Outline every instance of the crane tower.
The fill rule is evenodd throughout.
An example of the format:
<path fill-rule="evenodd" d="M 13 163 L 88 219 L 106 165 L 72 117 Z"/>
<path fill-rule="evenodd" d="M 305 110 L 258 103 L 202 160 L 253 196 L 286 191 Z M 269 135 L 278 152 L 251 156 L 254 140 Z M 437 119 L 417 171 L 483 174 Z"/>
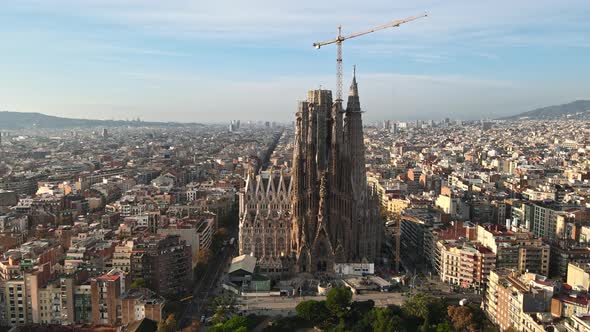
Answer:
<path fill-rule="evenodd" d="M 321 42 L 317 42 L 312 45 L 319 50 L 323 46 L 336 43 L 337 45 L 337 83 L 336 94 L 337 92 L 336 102 L 341 103 L 342 101 L 342 79 L 343 75 L 342 70 L 342 42 L 346 40 L 354 38 L 385 29 L 387 28 L 398 27 L 402 24 L 410 22 L 427 16 L 426 12 L 424 15 L 415 16 L 393 21 L 382 25 L 371 28 L 367 30 L 351 34 L 346 36 L 342 36 L 342 29 L 340 25 L 338 28 L 338 34 L 337 38 L 332 40 Z"/>

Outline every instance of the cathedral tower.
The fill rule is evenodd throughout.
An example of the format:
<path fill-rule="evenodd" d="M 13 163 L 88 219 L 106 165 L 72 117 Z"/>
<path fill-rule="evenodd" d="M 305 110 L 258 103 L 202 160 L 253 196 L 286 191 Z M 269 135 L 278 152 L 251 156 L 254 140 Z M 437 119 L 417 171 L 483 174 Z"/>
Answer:
<path fill-rule="evenodd" d="M 296 272 L 334 272 L 334 263 L 359 262 L 374 262 L 379 254 L 382 232 L 377 200 L 368 190 L 366 179 L 362 118 L 356 76 L 354 74 L 346 110 L 344 112 L 340 101 L 332 102 L 331 92 L 327 90 L 314 90 L 308 92 L 308 100 L 299 104 L 296 120 L 296 137 L 292 173 L 292 222 L 291 241 Z"/>

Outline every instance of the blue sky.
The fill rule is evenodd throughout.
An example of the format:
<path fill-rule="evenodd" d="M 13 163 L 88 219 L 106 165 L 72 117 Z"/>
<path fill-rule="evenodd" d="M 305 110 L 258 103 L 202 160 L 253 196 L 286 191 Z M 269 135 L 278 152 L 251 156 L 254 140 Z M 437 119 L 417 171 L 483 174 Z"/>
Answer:
<path fill-rule="evenodd" d="M 406 1 L 388 0 L 366 1 L 266 1 L 221 0 L 217 1 L 93 0 L 2 1 L 0 17 L 0 110 L 35 112 L 72 117 L 108 119 L 141 118 L 145 120 L 215 122 L 237 119 L 292 120 L 297 100 L 304 98 L 307 90 L 321 86 L 332 89 L 335 85 L 335 47 L 330 46 L 317 50 L 310 46 L 313 42 L 333 38 L 340 23 L 345 34 L 397 19 L 428 12 L 428 18 L 344 42 L 345 87 L 349 84 L 353 64 L 357 65 L 361 103 L 368 121 L 387 119 L 395 120 L 456 118 L 473 119 L 511 114 L 537 107 L 590 98 L 590 41 L 590 3 L 586 0 Z"/>

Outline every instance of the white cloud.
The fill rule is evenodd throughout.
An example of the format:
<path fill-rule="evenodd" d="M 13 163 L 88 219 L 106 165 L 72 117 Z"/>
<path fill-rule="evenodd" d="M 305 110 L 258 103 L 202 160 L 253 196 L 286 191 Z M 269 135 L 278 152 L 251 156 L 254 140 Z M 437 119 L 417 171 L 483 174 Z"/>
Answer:
<path fill-rule="evenodd" d="M 429 12 L 430 17 L 411 24 L 411 28 L 402 26 L 394 33 L 401 38 L 415 38 L 440 42 L 466 37 L 495 39 L 514 27 L 546 27 L 572 28 L 579 38 L 584 36 L 579 24 L 584 24 L 589 11 L 587 1 L 581 0 L 528 0 L 510 1 L 506 0 L 489 2 L 479 1 L 436 1 L 430 0 L 414 1 L 409 5 L 403 1 L 381 0 L 360 3 L 356 0 L 332 1 L 300 0 L 296 1 L 278 1 L 268 0 L 180 1 L 176 0 L 158 1 L 153 0 L 143 1 L 110 0 L 104 1 L 57 0 L 53 1 L 25 0 L 19 2 L 37 10 L 57 11 L 75 16 L 90 17 L 106 20 L 144 30 L 148 33 L 159 33 L 177 37 L 200 39 L 221 38 L 231 40 L 271 40 L 290 37 L 332 37 L 338 25 L 342 25 L 345 33 L 367 28 L 395 19 L 420 14 L 425 11 Z M 549 39 L 557 41 L 557 34 Z"/>
<path fill-rule="evenodd" d="M 315 41 L 333 37 L 339 24 L 343 25 L 345 34 L 395 19 L 428 11 L 431 17 L 357 40 L 345 46 L 345 54 L 374 59 L 401 56 L 426 65 L 446 62 L 460 52 L 492 61 L 500 60 L 494 51 L 505 47 L 538 45 L 561 47 L 588 47 L 585 41 L 590 11 L 586 0 L 452 1 L 366 1 L 361 3 L 357 0 L 333 1 L 301 0 L 296 1 L 256 0 L 193 1 L 155 0 L 23 0 L 3 5 L 49 15 L 56 13 L 85 19 L 98 25 L 108 23 L 121 30 L 195 45 L 212 40 L 240 46 L 301 50 Z M 55 84 L 50 77 L 40 82 L 23 74 L 13 76 L 29 83 L 12 82 L 10 87 L 0 86 L 0 98 L 4 107 L 74 116 L 82 109 L 86 112 L 115 118 L 122 115 L 155 120 L 197 121 L 252 117 L 279 120 L 291 120 L 297 99 L 303 98 L 307 88 L 333 87 L 334 76 L 294 75 L 278 77 L 228 80 L 202 75 L 196 71 L 145 66 L 127 63 L 133 54 L 157 58 L 186 58 L 186 52 L 157 45 L 118 44 L 82 31 L 73 40 L 61 40 L 57 34 L 50 40 L 55 48 L 74 49 L 79 46 L 94 55 L 83 61 L 107 61 L 126 65 L 109 67 L 113 72 L 77 83 Z M 458 116 L 464 118 L 478 118 L 481 114 L 502 115 L 546 104 L 568 102 L 568 96 L 585 96 L 584 84 L 558 84 L 535 82 L 511 82 L 461 75 L 366 73 L 359 69 L 361 96 L 367 119 Z M 335 55 L 332 48 L 325 58 Z"/>

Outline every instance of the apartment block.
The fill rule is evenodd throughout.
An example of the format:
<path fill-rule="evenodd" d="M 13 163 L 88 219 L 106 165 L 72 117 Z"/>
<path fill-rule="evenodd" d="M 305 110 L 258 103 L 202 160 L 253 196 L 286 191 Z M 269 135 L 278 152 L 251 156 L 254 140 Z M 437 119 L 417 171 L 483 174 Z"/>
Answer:
<path fill-rule="evenodd" d="M 550 258 L 550 246 L 541 239 L 528 232 L 515 232 L 507 230 L 502 226 L 496 225 L 490 225 L 486 227 L 479 225 L 477 231 L 477 241 L 492 251 L 497 256 L 496 268 L 501 269 L 512 269 L 521 273 L 529 272 L 547 276 L 549 274 Z"/>
<path fill-rule="evenodd" d="M 437 242 L 437 246 L 440 251 L 440 269 L 438 272 L 441 280 L 448 283 L 464 288 L 479 288 L 487 283 L 490 271 L 494 269 L 496 264 L 496 255 L 489 249 L 480 245 L 461 241 L 451 241 L 441 240 Z"/>
<path fill-rule="evenodd" d="M 485 311 L 491 321 L 498 326 L 503 331 L 512 328 L 517 331 L 522 331 L 526 329 L 526 322 L 531 319 L 526 316 L 532 313 L 537 313 L 548 312 L 554 291 L 554 285 L 544 277 L 530 273 L 521 274 L 505 269 L 498 269 L 490 272 L 490 278 L 483 305 Z"/>

